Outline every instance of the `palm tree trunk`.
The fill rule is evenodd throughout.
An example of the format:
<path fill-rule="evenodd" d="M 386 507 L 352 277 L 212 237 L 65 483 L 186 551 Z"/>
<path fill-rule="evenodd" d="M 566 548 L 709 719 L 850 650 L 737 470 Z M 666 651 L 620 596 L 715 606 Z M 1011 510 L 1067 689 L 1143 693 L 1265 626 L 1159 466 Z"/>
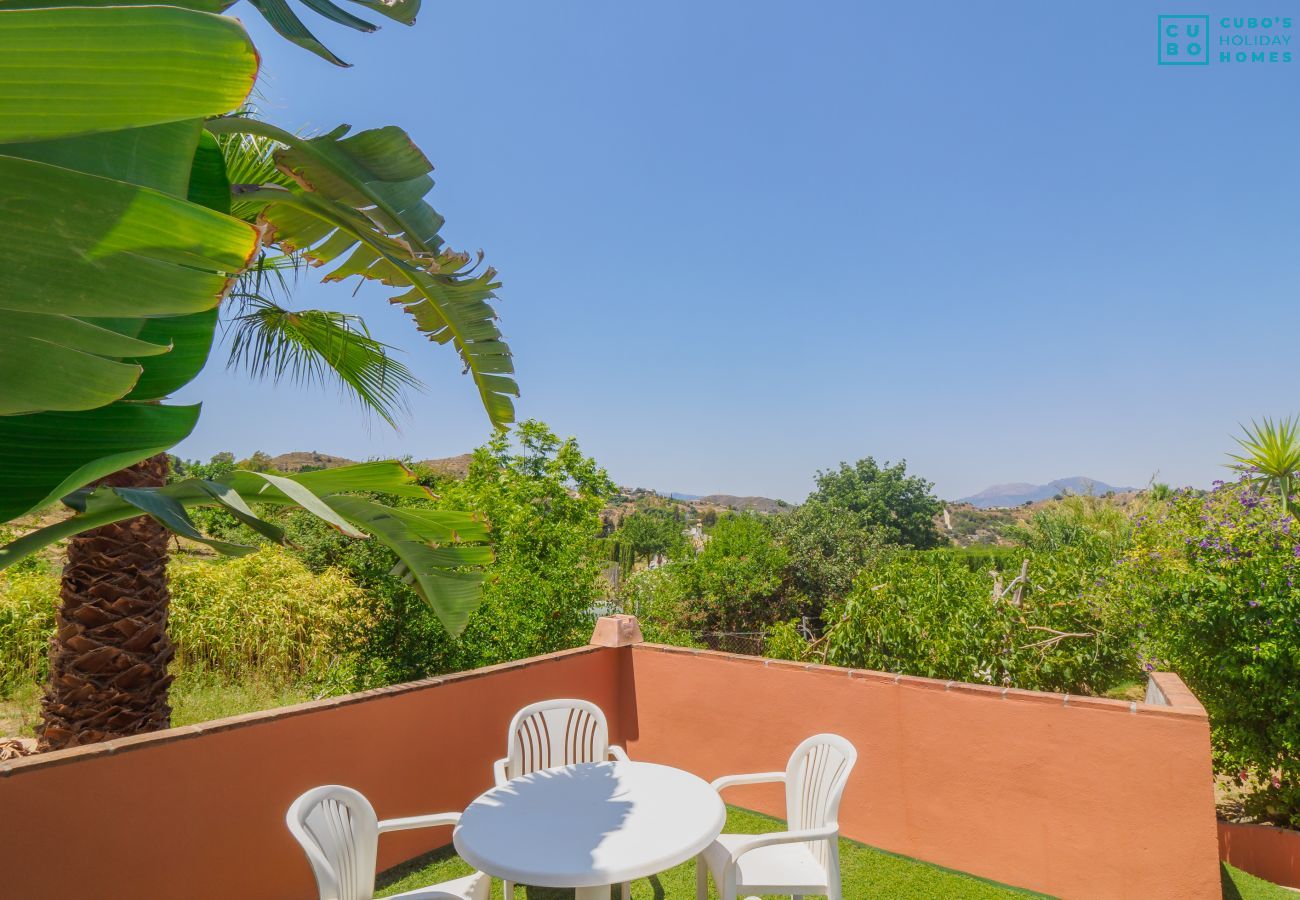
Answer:
<path fill-rule="evenodd" d="M 174 651 L 168 632 L 169 593 L 166 572 L 169 532 L 153 519 L 143 516 L 86 532 L 71 539 L 61 583 L 60 606 L 50 653 L 50 675 L 42 705 L 42 723 L 38 728 L 38 750 L 62 749 L 170 727 L 170 710 L 166 695 L 172 678 L 166 671 Z M 97 483 L 127 488 L 165 485 L 169 464 L 166 454 L 160 454 L 104 478 Z"/>

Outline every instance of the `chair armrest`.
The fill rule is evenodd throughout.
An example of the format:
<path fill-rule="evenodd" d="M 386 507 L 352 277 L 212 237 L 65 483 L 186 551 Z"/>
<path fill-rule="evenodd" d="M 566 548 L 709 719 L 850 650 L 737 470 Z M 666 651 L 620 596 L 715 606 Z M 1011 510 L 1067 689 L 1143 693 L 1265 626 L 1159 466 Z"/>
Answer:
<path fill-rule="evenodd" d="M 495 781 L 495 785 L 498 786 L 505 784 L 508 780 L 507 772 L 508 758 L 497 759 L 493 764 L 493 769 Z"/>
<path fill-rule="evenodd" d="M 451 812 L 384 820 L 378 821 L 378 833 L 383 834 L 388 832 L 428 827 L 449 826 L 456 825 L 461 817 L 460 813 Z"/>
<path fill-rule="evenodd" d="M 820 840 L 835 839 L 838 834 L 838 824 L 815 829 L 809 829 L 794 831 L 768 833 L 754 836 L 754 839 L 732 848 L 730 859 L 733 864 L 737 861 L 746 853 L 763 847 L 782 844 L 808 842 Z"/>
<path fill-rule="evenodd" d="M 617 761 L 626 762 L 631 762 L 626 752 L 622 747 L 615 745 L 609 745 L 608 752 L 609 757 Z"/>
<path fill-rule="evenodd" d="M 711 785 L 717 792 L 727 788 L 742 785 L 782 782 L 786 780 L 786 772 L 769 772 L 760 773 L 724 776 L 713 781 Z"/>

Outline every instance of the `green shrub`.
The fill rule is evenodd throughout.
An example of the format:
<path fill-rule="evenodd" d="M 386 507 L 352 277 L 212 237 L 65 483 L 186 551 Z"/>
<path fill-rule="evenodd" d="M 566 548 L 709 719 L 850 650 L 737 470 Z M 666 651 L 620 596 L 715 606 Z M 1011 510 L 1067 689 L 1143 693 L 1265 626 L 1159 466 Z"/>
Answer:
<path fill-rule="evenodd" d="M 986 573 L 992 570 L 997 570 L 1012 577 L 1017 573 L 1023 560 L 1026 556 L 1024 549 L 1017 547 L 990 545 L 975 545 L 967 547 L 948 547 L 936 548 L 922 552 L 934 560 L 944 559 L 963 562 L 972 572 Z"/>
<path fill-rule="evenodd" d="M 809 658 L 810 646 L 799 627 L 797 619 L 776 623 L 768 628 L 764 645 L 764 656 L 775 659 L 804 660 Z"/>
<path fill-rule="evenodd" d="M 488 566 L 483 601 L 458 639 L 448 635 L 428 606 L 399 579 L 390 574 L 396 559 L 378 542 L 346 540 L 311 516 L 292 514 L 286 522 L 300 557 L 317 572 L 331 565 L 341 567 L 364 591 L 375 621 L 360 649 L 359 687 L 387 684 L 523 658 L 580 645 L 589 640 L 594 619 L 591 610 L 602 595 L 600 572 L 605 563 L 600 512 L 613 488 L 605 473 L 570 439 L 560 440 L 542 424 L 529 421 L 515 428 L 516 451 L 502 435 L 475 451 L 464 480 L 431 479 L 438 500 L 401 502 L 439 505 L 482 513 L 491 524 L 495 561 Z"/>
<path fill-rule="evenodd" d="M 1146 669 L 1169 669 L 1179 674 L 1207 708 L 1211 721 L 1216 768 L 1256 788 L 1253 809 L 1275 820 L 1300 826 L 1300 527 L 1294 518 L 1282 511 L 1276 495 L 1261 496 L 1246 483 L 1222 485 L 1205 497 L 1185 491 L 1136 519 L 1133 545 L 1093 593 L 1097 603 L 1115 618 L 1135 622 L 1141 629 L 1136 648 Z"/>
<path fill-rule="evenodd" d="M 351 678 L 351 656 L 370 620 L 361 591 L 341 572 L 330 568 L 316 575 L 283 547 L 267 547 L 246 557 L 205 560 L 192 557 L 175 557 L 168 568 L 171 590 L 170 631 L 177 648 L 174 671 L 206 671 L 231 680 L 255 677 L 273 686 L 301 681 L 347 686 Z M 53 632 L 59 599 L 59 577 L 52 573 L 37 571 L 0 571 L 0 692 L 7 695 L 17 686 L 42 681 L 48 672 L 48 643 Z"/>
<path fill-rule="evenodd" d="M 681 591 L 681 582 L 670 567 L 652 570 L 643 570 L 633 573 L 619 586 L 618 599 L 624 612 L 638 617 L 644 639 L 649 642 L 682 646 L 699 646 L 685 626 L 688 616 L 686 600 Z"/>
<path fill-rule="evenodd" d="M 42 571 L 24 571 L 0 570 L 0 696 L 8 696 L 19 687 L 44 678 L 48 671 L 48 645 L 53 632 L 58 601 L 59 580 L 56 575 Z"/>
<path fill-rule="evenodd" d="M 747 632 L 761 631 L 774 622 L 790 618 L 798 613 L 798 602 L 788 583 L 789 552 L 775 540 L 773 519 L 745 513 L 720 518 L 701 551 L 669 565 L 681 603 L 682 617 L 676 624 L 694 631 Z"/>
<path fill-rule="evenodd" d="M 1076 546 L 1065 545 L 1050 554 L 1021 549 L 1020 556 L 1029 559 L 1028 582 L 1017 606 L 1011 572 L 1002 577 L 1002 596 L 995 596 L 996 583 L 988 571 L 973 570 L 962 556 L 904 553 L 863 574 L 849 598 L 828 610 L 824 653 L 831 664 L 949 679 L 1007 685 L 1021 688 L 1099 694 L 1134 674 L 1136 664 L 1131 653 L 1131 632 L 1120 619 L 1108 620 L 1084 592 L 1103 565 Z"/>
<path fill-rule="evenodd" d="M 330 568 L 314 573 L 283 546 L 267 546 L 248 556 L 207 561 L 189 557 L 175 558 L 169 567 L 171 601 L 170 630 L 176 646 L 176 667 L 187 670 L 206 670 L 230 678 L 258 677 L 274 685 L 298 681 L 347 683 L 350 679 L 351 657 L 372 622 L 360 588 L 340 569 Z"/>

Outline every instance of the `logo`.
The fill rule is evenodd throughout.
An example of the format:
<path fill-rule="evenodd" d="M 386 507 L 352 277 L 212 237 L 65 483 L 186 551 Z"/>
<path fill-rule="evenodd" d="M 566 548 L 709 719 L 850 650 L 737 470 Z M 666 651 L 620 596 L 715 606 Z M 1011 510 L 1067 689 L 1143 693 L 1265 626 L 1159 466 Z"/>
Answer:
<path fill-rule="evenodd" d="M 1291 46 L 1293 21 L 1290 17 L 1223 16 L 1212 21 L 1207 15 L 1158 15 L 1158 64 L 1172 66 L 1208 66 L 1213 61 L 1218 64 L 1289 64 L 1294 60 Z"/>
<path fill-rule="evenodd" d="M 1192 15 L 1159 15 L 1158 20 L 1158 65 L 1209 65 L 1209 17 Z"/>

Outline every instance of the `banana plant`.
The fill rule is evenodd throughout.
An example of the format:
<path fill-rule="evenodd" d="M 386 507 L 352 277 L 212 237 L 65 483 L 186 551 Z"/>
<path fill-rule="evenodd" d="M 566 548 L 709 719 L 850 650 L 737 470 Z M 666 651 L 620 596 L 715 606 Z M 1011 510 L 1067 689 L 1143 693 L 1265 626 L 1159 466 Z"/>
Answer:
<path fill-rule="evenodd" d="M 274 254 L 327 267 L 325 280 L 374 279 L 392 287 L 418 329 L 434 342 L 453 346 L 472 376 L 494 427 L 513 420 L 514 368 L 492 311 L 496 273 L 472 256 L 445 247 L 438 233 L 443 221 L 427 202 L 431 165 L 399 127 L 350 133 L 347 126 L 307 140 L 245 114 L 260 59 L 241 24 L 222 15 L 224 0 L 179 0 L 170 6 L 119 6 L 100 0 L 64 7 L 59 0 L 10 0 L 0 7 L 0 204 L 6 227 L 0 264 L 0 521 L 61 501 L 73 514 L 0 548 L 0 568 L 64 537 L 69 540 L 40 731 L 39 749 L 66 747 L 163 728 L 169 723 L 167 529 L 231 554 L 252 548 L 202 536 L 185 510 L 196 505 L 220 506 L 267 539 L 284 541 L 283 530 L 254 511 L 292 503 L 349 535 L 377 539 L 394 551 L 398 571 L 455 635 L 480 597 L 480 567 L 490 561 L 486 525 L 463 513 L 378 503 L 372 495 L 424 496 L 399 465 L 386 463 L 291 476 L 250 472 L 166 484 L 166 451 L 193 431 L 201 408 L 166 401 L 203 369 L 211 354 L 220 305 Z M 253 354 L 277 372 L 311 358 L 326 364 L 371 407 L 387 408 L 404 377 L 352 316 L 292 314 L 255 301 L 242 308 L 235 354 Z M 336 62 L 283 0 L 252 0 L 280 34 Z M 355 0 L 398 21 L 413 21 L 418 0 Z M 305 6 L 361 31 L 372 27 L 328 0 L 304 0 Z M 254 142 L 253 166 L 236 164 L 245 142 Z"/>
<path fill-rule="evenodd" d="M 344 137 L 345 128 L 308 141 L 243 115 L 204 119 L 203 114 L 243 105 L 257 72 L 257 56 L 237 21 L 177 7 L 104 7 L 0 10 L 0 39 L 9 62 L 0 73 L 0 173 L 9 228 L 0 256 L 7 282 L 0 300 L 0 518 L 9 519 L 48 504 L 86 483 L 166 449 L 186 437 L 197 423 L 199 408 L 161 402 L 204 367 L 212 346 L 218 304 L 267 243 L 304 251 L 317 264 L 351 252 L 326 278 L 370 277 L 405 289 L 400 300 L 422 332 L 436 342 L 454 344 L 479 389 L 494 426 L 512 421 L 513 365 L 489 304 L 497 285 L 492 268 L 468 273 L 469 256 L 447 250 L 436 233 L 443 221 L 423 198 L 432 185 L 427 160 L 400 128 L 388 127 Z M 262 135 L 274 140 L 281 183 L 229 184 L 217 136 Z M 315 241 L 325 227 L 331 240 Z"/>

